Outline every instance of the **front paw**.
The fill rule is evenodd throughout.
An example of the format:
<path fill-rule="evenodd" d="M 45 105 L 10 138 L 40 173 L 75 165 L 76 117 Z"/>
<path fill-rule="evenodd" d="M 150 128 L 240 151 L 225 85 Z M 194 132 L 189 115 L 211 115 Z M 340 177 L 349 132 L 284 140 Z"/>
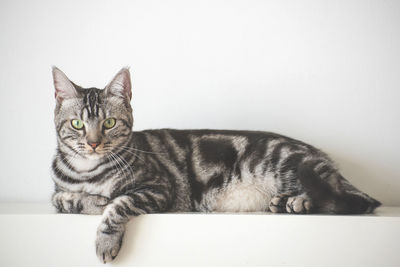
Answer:
<path fill-rule="evenodd" d="M 109 199 L 105 197 L 98 195 L 90 195 L 82 193 L 70 192 L 58 192 L 54 194 L 52 199 L 53 205 L 57 208 L 58 212 L 63 213 L 89 214 L 96 215 L 102 214 L 105 208 L 109 201 Z"/>
<path fill-rule="evenodd" d="M 106 263 L 112 261 L 117 256 L 122 244 L 123 237 L 124 233 L 124 228 L 118 228 L 102 227 L 100 226 L 97 232 L 96 245 L 96 253 L 98 257 L 101 262 Z"/>
<path fill-rule="evenodd" d="M 69 192 L 60 192 L 53 195 L 52 202 L 53 204 L 60 213 L 79 213 L 83 210 L 83 206 L 81 202 L 81 200 L 75 193 Z"/>

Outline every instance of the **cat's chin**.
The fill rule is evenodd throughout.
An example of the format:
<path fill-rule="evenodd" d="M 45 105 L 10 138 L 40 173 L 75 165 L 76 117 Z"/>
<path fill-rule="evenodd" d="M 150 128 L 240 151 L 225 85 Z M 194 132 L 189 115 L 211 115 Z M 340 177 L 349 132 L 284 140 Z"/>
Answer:
<path fill-rule="evenodd" d="M 98 160 L 102 159 L 105 155 L 102 153 L 89 153 L 91 154 L 86 154 L 85 157 L 86 159 L 91 160 Z"/>

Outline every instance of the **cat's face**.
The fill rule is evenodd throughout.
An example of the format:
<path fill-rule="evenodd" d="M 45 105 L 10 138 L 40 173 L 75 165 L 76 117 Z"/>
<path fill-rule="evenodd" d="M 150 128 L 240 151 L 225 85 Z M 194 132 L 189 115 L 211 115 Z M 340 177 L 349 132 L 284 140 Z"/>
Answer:
<path fill-rule="evenodd" d="M 130 105 L 131 89 L 130 75 L 128 69 L 122 69 L 104 89 L 91 88 L 85 89 L 78 86 L 73 83 L 58 68 L 53 68 L 53 76 L 56 92 L 55 94 L 57 102 L 55 113 L 55 122 L 59 149 L 73 157 L 79 157 L 89 159 L 99 159 L 103 157 L 113 157 L 112 151 L 117 147 L 121 148 L 129 139 L 133 123 L 132 110 Z"/>

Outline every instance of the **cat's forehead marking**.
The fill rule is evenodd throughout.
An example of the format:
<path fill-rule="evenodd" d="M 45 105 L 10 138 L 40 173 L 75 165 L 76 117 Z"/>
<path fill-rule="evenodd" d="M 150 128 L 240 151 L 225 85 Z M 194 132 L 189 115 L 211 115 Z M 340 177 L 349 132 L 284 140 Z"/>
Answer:
<path fill-rule="evenodd" d="M 87 118 L 91 119 L 99 116 L 100 104 L 101 106 L 102 101 L 100 93 L 100 89 L 94 88 L 88 88 L 90 89 L 86 89 L 82 92 L 84 93 L 83 102 L 84 106 L 83 110 L 85 111 L 83 115 L 87 115 Z"/>

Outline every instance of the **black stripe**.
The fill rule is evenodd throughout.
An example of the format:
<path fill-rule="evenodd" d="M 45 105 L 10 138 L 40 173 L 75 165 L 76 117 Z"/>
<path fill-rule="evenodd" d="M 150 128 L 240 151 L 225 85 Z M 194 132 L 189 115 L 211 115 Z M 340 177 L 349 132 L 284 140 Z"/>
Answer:
<path fill-rule="evenodd" d="M 88 99 L 88 103 L 90 111 L 90 117 L 94 117 L 96 113 L 95 108 L 97 100 L 97 95 L 95 90 L 91 89 L 89 92 Z"/>
<path fill-rule="evenodd" d="M 191 193 L 192 207 L 194 207 L 194 201 L 200 202 L 204 189 L 204 185 L 196 179 L 196 174 L 193 168 L 193 150 L 191 150 L 191 152 L 187 158 L 187 175 L 189 183 L 191 189 Z"/>
<path fill-rule="evenodd" d="M 128 123 L 129 122 L 124 119 L 119 119 L 127 128 L 131 129 L 132 127 L 132 125 Z"/>
<path fill-rule="evenodd" d="M 68 123 L 68 120 L 63 120 L 63 122 L 62 120 L 60 124 L 59 122 L 57 129 L 56 129 L 58 133 L 67 121 Z"/>
<path fill-rule="evenodd" d="M 290 155 L 283 161 L 282 166 L 280 170 L 281 173 L 286 173 L 289 171 L 297 171 L 299 164 L 301 163 L 305 156 L 303 153 L 294 153 Z"/>
<path fill-rule="evenodd" d="M 148 203 L 152 208 L 152 211 L 155 212 L 161 211 L 164 205 L 157 200 L 149 191 L 144 191 L 141 193 L 146 199 Z M 157 194 L 158 193 L 152 192 L 153 194 Z"/>
<path fill-rule="evenodd" d="M 119 232 L 117 227 L 113 226 L 109 219 L 110 218 L 106 218 L 103 222 L 106 226 L 106 229 L 101 232 L 108 235 L 112 235 L 118 232 Z M 113 224 L 115 225 L 114 222 Z"/>
<path fill-rule="evenodd" d="M 113 165 L 110 167 L 106 168 L 99 174 L 89 179 L 82 180 L 78 180 L 71 177 L 67 175 L 57 168 L 56 165 L 57 160 L 54 160 L 52 166 L 54 172 L 60 180 L 64 181 L 64 182 L 72 184 L 87 183 L 97 183 L 109 177 L 103 174 L 109 174 L 113 175 L 112 171 L 115 171 L 116 169 Z"/>
<path fill-rule="evenodd" d="M 331 168 L 329 165 L 326 164 L 324 165 L 320 168 L 317 170 L 313 170 L 319 175 L 320 175 L 332 169 Z"/>
<path fill-rule="evenodd" d="M 66 141 L 64 140 L 63 140 L 58 132 L 57 133 L 57 134 L 61 143 L 67 147 L 71 150 L 76 153 L 78 153 L 78 151 L 77 151 L 67 143 L 63 141 Z"/>
<path fill-rule="evenodd" d="M 207 190 L 209 190 L 215 188 L 220 188 L 224 182 L 224 177 L 222 173 L 218 174 L 216 174 L 209 179 L 206 185 Z M 229 175 L 228 178 L 232 179 L 232 175 Z"/>
<path fill-rule="evenodd" d="M 66 153 L 63 152 L 59 150 L 58 154 L 60 155 L 59 159 L 60 159 L 62 163 L 68 167 L 69 169 L 78 174 L 84 173 L 88 173 L 96 171 L 98 168 L 103 166 L 105 162 L 106 163 L 108 163 L 104 160 L 100 161 L 98 165 L 97 165 L 91 169 L 87 171 L 79 171 L 74 168 L 69 162 L 66 158 Z"/>
<path fill-rule="evenodd" d="M 157 133 L 152 133 L 152 136 L 158 139 L 158 141 L 162 146 L 162 148 L 158 151 L 155 153 L 159 153 L 163 155 L 159 155 L 163 157 L 167 156 L 164 154 L 168 154 L 168 157 L 171 162 L 175 164 L 178 169 L 185 168 L 185 165 L 182 165 L 183 162 L 179 161 L 179 159 L 177 155 L 177 152 L 171 143 L 169 142 L 172 137 L 168 136 L 168 134 L 164 131 Z"/>
<path fill-rule="evenodd" d="M 260 139 L 253 144 L 246 147 L 245 153 L 243 156 L 243 158 L 251 157 L 251 160 L 249 166 L 249 171 L 253 173 L 255 169 L 265 158 L 266 151 L 268 146 L 268 139 Z"/>
<path fill-rule="evenodd" d="M 280 159 L 281 155 L 281 152 L 283 148 L 288 147 L 288 144 L 286 143 L 281 142 L 274 147 L 272 153 L 271 151 L 270 161 L 269 161 L 272 171 L 275 171 L 278 163 Z"/>
<path fill-rule="evenodd" d="M 63 141 L 65 141 L 69 139 L 75 139 L 78 137 L 75 135 L 68 135 L 63 137 L 60 139 Z"/>

